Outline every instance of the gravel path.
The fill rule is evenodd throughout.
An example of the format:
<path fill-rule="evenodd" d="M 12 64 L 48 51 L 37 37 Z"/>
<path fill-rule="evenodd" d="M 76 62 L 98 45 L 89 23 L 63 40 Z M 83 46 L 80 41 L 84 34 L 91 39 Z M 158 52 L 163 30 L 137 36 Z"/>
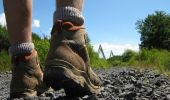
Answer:
<path fill-rule="evenodd" d="M 104 89 L 101 92 L 101 93 L 96 96 L 88 96 L 90 97 L 85 96 L 84 98 L 77 98 L 71 99 L 74 100 L 170 100 L 170 79 L 168 79 L 165 75 L 161 74 L 158 74 L 151 70 L 138 71 L 133 69 L 119 68 L 110 68 L 112 69 L 103 70 L 105 69 L 95 70 L 99 75 L 102 78 L 103 82 Z M 11 77 L 11 73 L 10 72 L 6 72 L 4 73 L 0 73 L 0 100 L 6 100 L 9 96 L 9 89 Z M 59 90 L 61 91 L 50 91 L 43 94 L 39 97 L 32 98 L 32 99 L 37 100 L 71 100 L 70 98 L 68 99 L 66 99 L 65 95 L 64 90 Z"/>

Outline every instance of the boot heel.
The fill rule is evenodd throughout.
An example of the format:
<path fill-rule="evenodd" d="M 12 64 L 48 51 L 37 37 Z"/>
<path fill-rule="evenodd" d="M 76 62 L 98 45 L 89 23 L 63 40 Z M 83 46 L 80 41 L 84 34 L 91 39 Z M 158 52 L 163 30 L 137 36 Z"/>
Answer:
<path fill-rule="evenodd" d="M 83 77 L 74 75 L 74 74 L 71 70 L 66 68 L 62 66 L 51 66 L 47 68 L 45 72 L 47 73 L 44 73 L 44 80 L 47 85 L 52 87 L 53 89 L 58 90 L 62 88 L 64 89 L 67 96 L 72 97 L 78 97 L 76 96 L 83 97 L 85 95 L 90 95 L 92 94 L 90 90 L 87 87 Z"/>

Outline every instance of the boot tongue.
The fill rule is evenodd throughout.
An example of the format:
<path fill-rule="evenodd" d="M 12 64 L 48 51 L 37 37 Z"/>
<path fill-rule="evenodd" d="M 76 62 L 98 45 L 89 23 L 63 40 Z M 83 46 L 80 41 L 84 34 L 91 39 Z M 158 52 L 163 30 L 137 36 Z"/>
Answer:
<path fill-rule="evenodd" d="M 77 26 L 72 23 L 73 22 L 67 21 L 57 20 L 59 21 L 56 21 L 52 29 L 51 34 L 56 33 L 54 32 L 61 33 L 62 33 L 63 28 L 64 29 L 70 31 L 76 31 L 80 29 L 84 29 L 84 27 L 82 26 Z"/>
<path fill-rule="evenodd" d="M 65 28 L 67 30 L 72 31 L 76 31 L 80 29 L 84 29 L 83 26 L 76 26 L 71 22 L 67 21 L 69 22 L 63 22 L 62 26 L 63 24 L 63 28 Z"/>

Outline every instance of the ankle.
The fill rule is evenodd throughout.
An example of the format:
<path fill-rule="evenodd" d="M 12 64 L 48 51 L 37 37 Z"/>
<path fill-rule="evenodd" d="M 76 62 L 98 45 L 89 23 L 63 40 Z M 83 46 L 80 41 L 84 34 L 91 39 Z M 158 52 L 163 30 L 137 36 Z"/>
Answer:
<path fill-rule="evenodd" d="M 24 53 L 17 55 L 13 55 L 12 58 L 12 63 L 14 63 L 20 61 L 29 61 L 30 60 L 37 55 L 37 53 L 35 49 L 34 49 L 29 53 Z"/>
<path fill-rule="evenodd" d="M 9 54 L 12 56 L 20 55 L 29 54 L 34 50 L 34 44 L 32 43 L 22 43 L 18 44 L 12 45 L 9 47 Z"/>
<path fill-rule="evenodd" d="M 69 6 L 64 6 L 66 7 L 59 7 L 54 13 L 53 19 L 55 23 L 56 20 L 65 20 L 73 22 L 74 24 L 80 26 L 84 24 L 84 19 L 82 13 L 79 9 Z"/>

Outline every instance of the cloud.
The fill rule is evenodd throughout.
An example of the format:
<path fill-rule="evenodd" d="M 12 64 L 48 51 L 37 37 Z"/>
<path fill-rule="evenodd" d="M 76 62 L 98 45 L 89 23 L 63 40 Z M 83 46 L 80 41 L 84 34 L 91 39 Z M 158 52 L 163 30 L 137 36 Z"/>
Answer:
<path fill-rule="evenodd" d="M 1 13 L 3 14 L 0 14 L 0 25 L 5 26 L 6 26 L 6 20 L 5 13 Z"/>
<path fill-rule="evenodd" d="M 101 44 L 102 47 L 106 57 L 107 59 L 110 55 L 111 50 L 112 50 L 114 55 L 119 55 L 123 54 L 124 51 L 128 49 L 135 51 L 139 51 L 139 46 L 138 45 L 130 44 L 125 44 L 121 45 L 117 44 L 112 44 L 108 43 L 104 42 L 106 43 L 100 43 L 96 44 L 92 45 L 94 46 L 94 49 L 97 53 L 98 51 L 99 45 Z M 101 58 L 101 55 L 100 56 Z"/>
<path fill-rule="evenodd" d="M 33 22 L 32 26 L 36 28 L 39 28 L 40 26 L 40 21 L 36 19 L 34 19 Z"/>

